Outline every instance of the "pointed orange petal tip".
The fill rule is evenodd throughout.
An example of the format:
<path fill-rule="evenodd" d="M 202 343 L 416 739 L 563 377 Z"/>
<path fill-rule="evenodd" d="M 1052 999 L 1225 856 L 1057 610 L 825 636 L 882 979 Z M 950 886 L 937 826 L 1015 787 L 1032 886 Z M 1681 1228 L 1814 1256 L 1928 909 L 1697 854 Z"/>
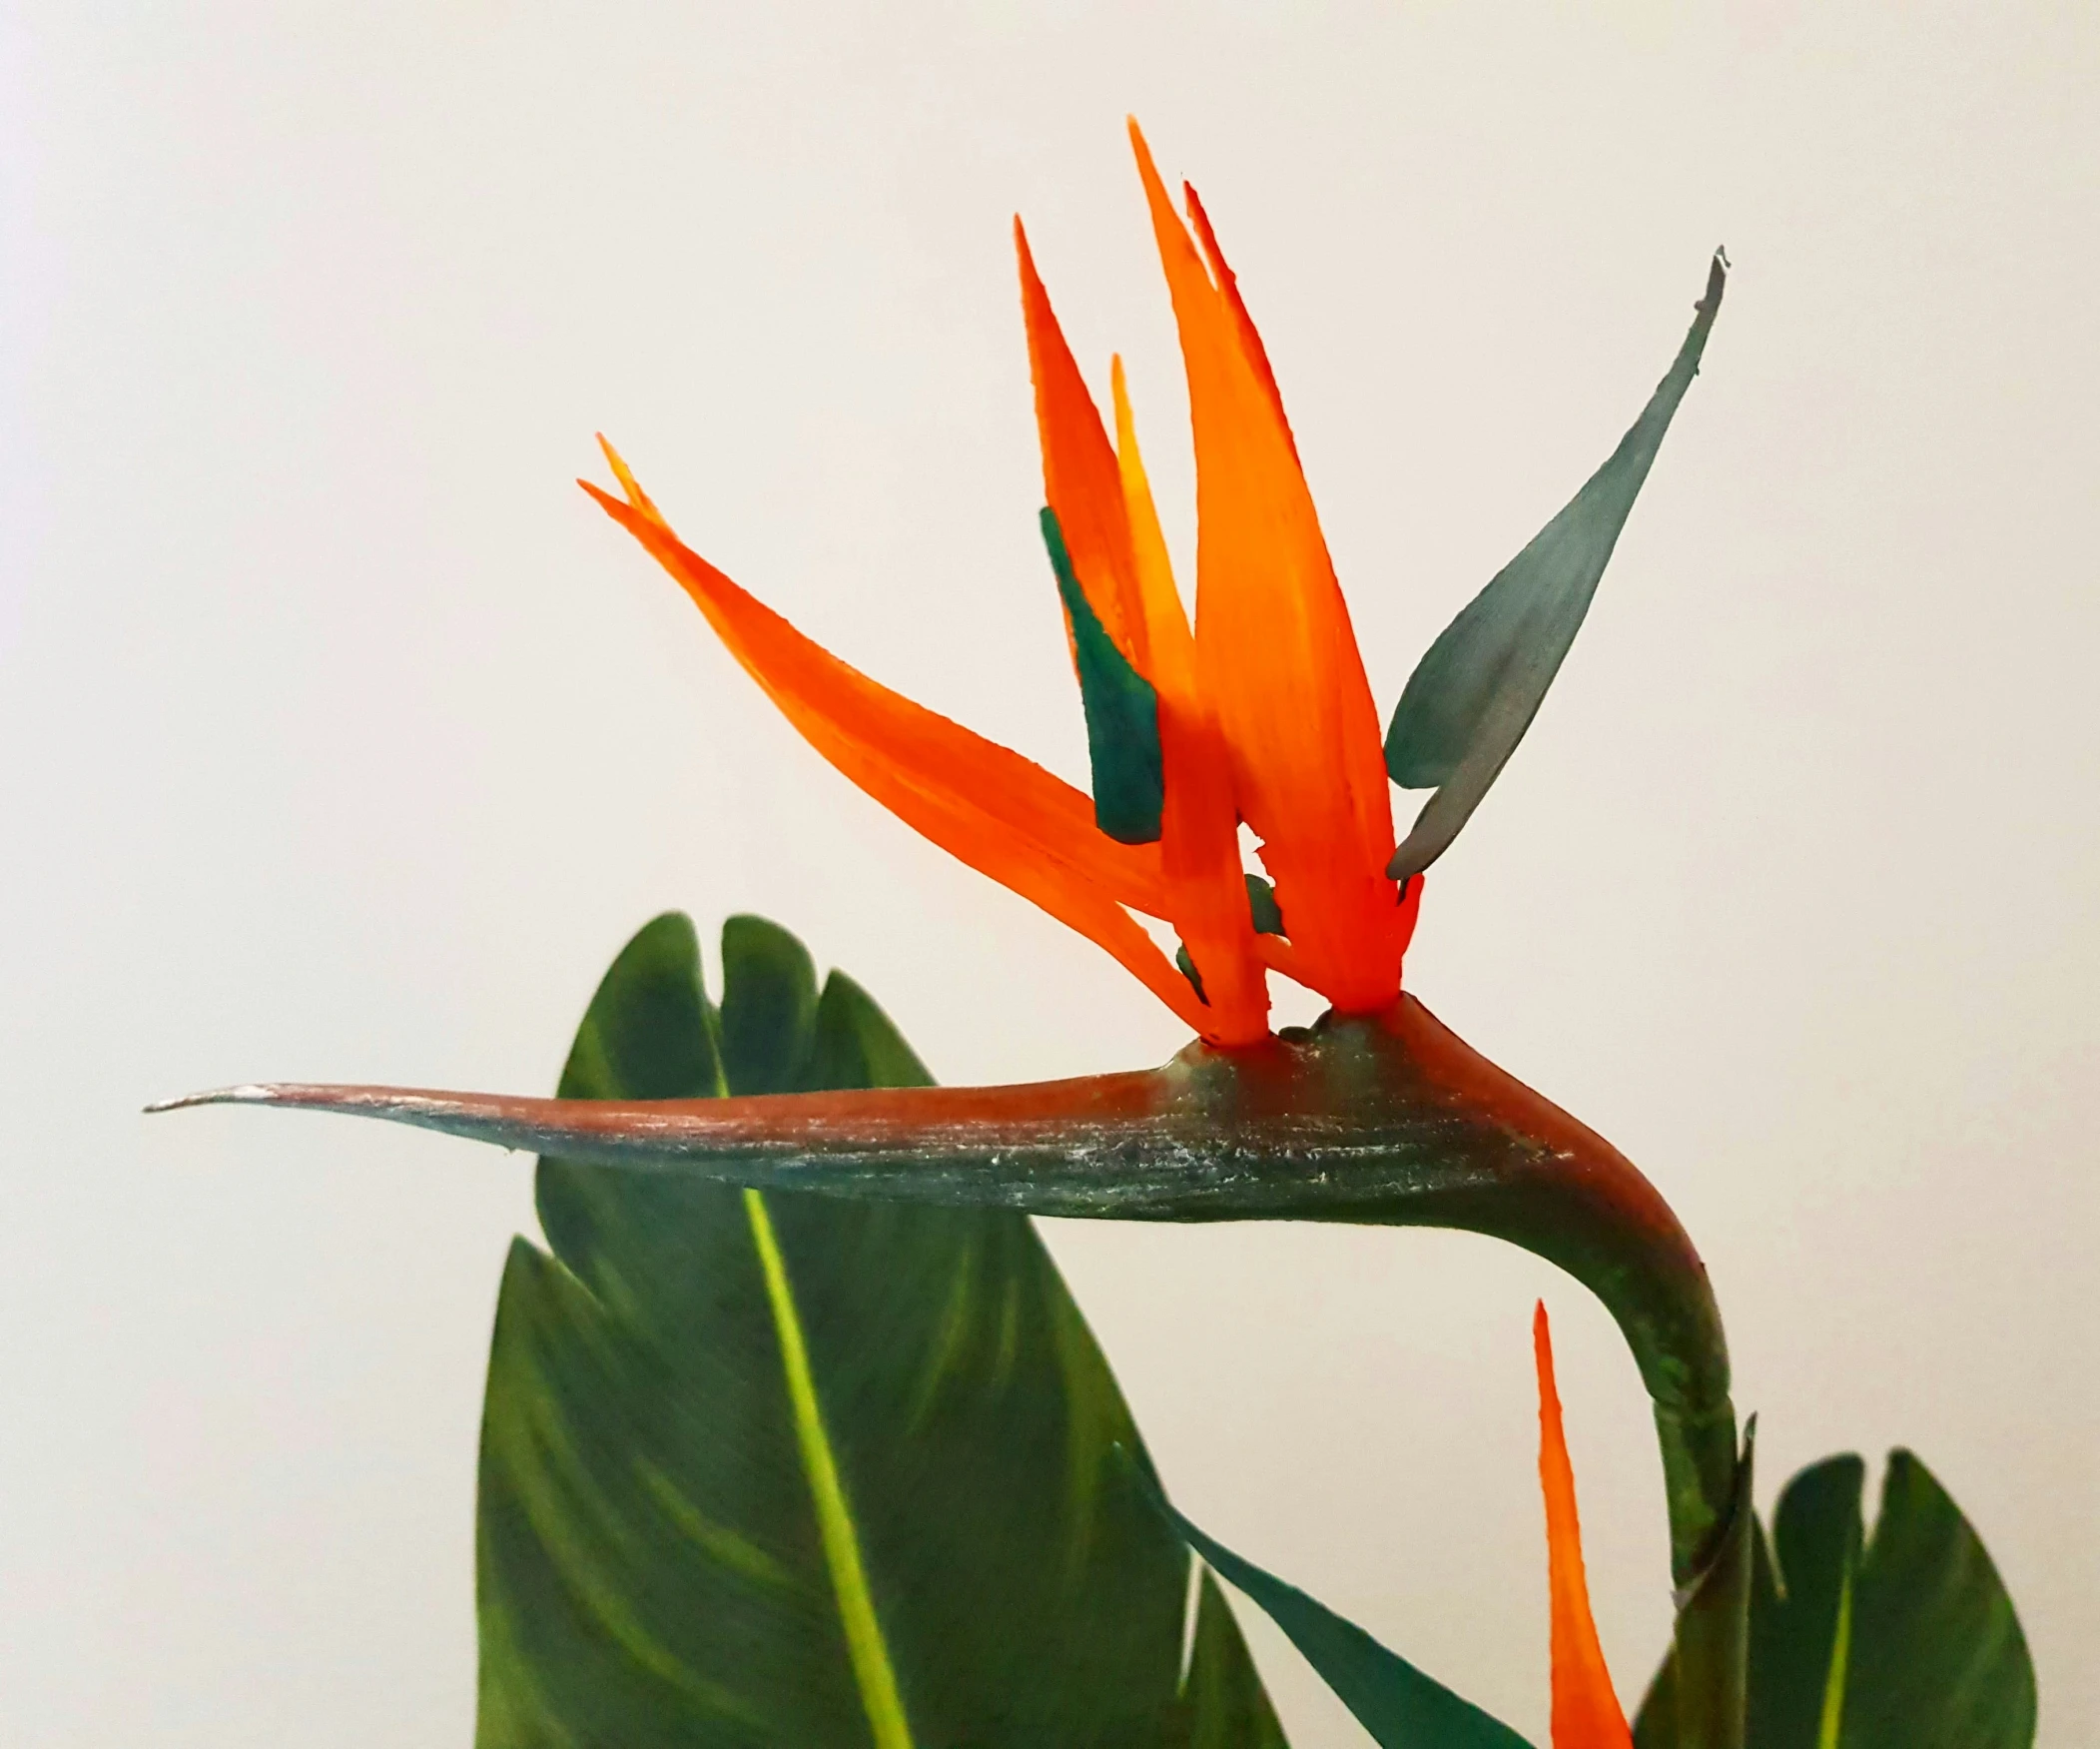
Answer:
<path fill-rule="evenodd" d="M 1016 245 L 1047 497 L 1057 518 L 1078 581 L 1110 639 L 1142 673 L 1148 658 L 1145 617 L 1116 455 L 1034 263 L 1024 229 L 1017 220 Z"/>
<path fill-rule="evenodd" d="M 1223 255 L 1208 215 L 1193 184 L 1183 181 L 1184 205 L 1206 263 L 1230 308 L 1240 345 L 1273 407 L 1294 459 L 1297 455 L 1295 440 L 1266 348 L 1239 291 L 1237 278 Z"/>
<path fill-rule="evenodd" d="M 1125 117 L 1127 134 L 1141 170 L 1148 180 L 1157 181 L 1156 168 L 1145 137 L 1134 114 Z"/>
<path fill-rule="evenodd" d="M 630 505 L 654 521 L 661 522 L 662 516 L 618 451 L 603 434 L 595 434 L 596 439 L 606 459 Z"/>
<path fill-rule="evenodd" d="M 1536 1305 L 1533 1324 L 1541 1432 L 1539 1468 L 1547 1526 L 1551 1612 L 1552 1749 L 1632 1749 L 1631 1732 L 1611 1681 L 1592 1614 L 1583 1557 L 1574 1482 L 1555 1377 L 1549 1319 L 1542 1300 Z"/>

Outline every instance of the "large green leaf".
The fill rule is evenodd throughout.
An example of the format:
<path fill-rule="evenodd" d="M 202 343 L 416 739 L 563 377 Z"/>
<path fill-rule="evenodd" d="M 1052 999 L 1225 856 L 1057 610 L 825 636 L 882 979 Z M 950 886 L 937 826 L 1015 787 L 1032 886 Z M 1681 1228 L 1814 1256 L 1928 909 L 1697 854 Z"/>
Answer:
<path fill-rule="evenodd" d="M 1844 1749 L 2027 1749 L 2036 1731 L 2036 1691 L 2028 1650 L 2011 1601 L 1980 1539 L 1937 1481 L 1911 1452 L 1899 1449 L 1890 1454 L 1877 1521 L 1854 1583 L 1840 1742 Z"/>
<path fill-rule="evenodd" d="M 2028 1749 L 2035 1731 L 2036 1693 L 2028 1652 L 2009 1598 L 1979 1538 L 1941 1486 L 1912 1453 L 1891 1452 L 1872 1538 L 1865 1538 L 1861 1505 L 1864 1463 L 1852 1453 L 1826 1459 L 1796 1474 L 1779 1496 L 1769 1541 L 1759 1534 L 1750 1622 L 1748 1749 Z M 1642 1710 L 1635 1734 L 1642 1749 L 1669 1749 L 1674 1672 L 1667 1662 Z"/>
<path fill-rule="evenodd" d="M 1142 1449 L 1110 1373 L 1026 1217 L 999 1211 L 912 1208 L 735 1188 L 545 1160 L 537 1193 L 551 1257 L 519 1241 L 502 1282 L 484 1419 L 480 1501 L 481 1749 L 553 1749 L 553 1745 L 1055 1746 L 1270 1749 L 1282 1741 L 1243 1644 L 1207 1582 L 1184 1674 L 1189 1561 L 1114 1448 Z M 565 1097 L 635 1099 L 926 1082 L 920 1063 L 865 992 L 835 973 L 821 992 L 799 942 L 755 918 L 732 919 L 724 932 L 725 993 L 720 1015 L 707 1003 L 691 923 L 670 915 L 648 925 L 619 957 L 591 1005 L 560 1083 Z"/>
<path fill-rule="evenodd" d="M 1676 360 L 1640 417 L 1610 457 L 1563 509 L 1482 590 L 1438 637 L 1412 674 L 1395 711 L 1385 744 L 1389 775 L 1401 788 L 1434 790 L 1388 868 L 1393 878 L 1406 879 L 1428 867 L 1455 838 L 1525 734 L 1583 622 L 1605 568 L 1680 402 L 1695 376 L 1725 288 L 1725 263 L 1717 253 L 1695 321 Z"/>
<path fill-rule="evenodd" d="M 1257 1603 L 1287 1636 L 1382 1749 L 1530 1749 L 1525 1738 L 1439 1682 L 1312 1597 L 1214 1541 L 1148 1487 L 1153 1503 L 1178 1534 L 1219 1574 Z"/>

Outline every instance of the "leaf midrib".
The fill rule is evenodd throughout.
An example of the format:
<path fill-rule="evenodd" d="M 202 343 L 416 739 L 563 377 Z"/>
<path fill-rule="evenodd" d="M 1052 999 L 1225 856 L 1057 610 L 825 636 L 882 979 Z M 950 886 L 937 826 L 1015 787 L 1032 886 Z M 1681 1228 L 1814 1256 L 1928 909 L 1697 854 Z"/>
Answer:
<path fill-rule="evenodd" d="M 744 1201 L 772 1312 L 797 1438 L 819 1528 L 821 1544 L 839 1608 L 852 1670 L 877 1749 L 913 1749 L 913 1741 L 893 1666 L 872 1597 L 854 1520 L 818 1401 L 800 1317 L 785 1265 L 763 1196 L 755 1189 L 744 1190 Z"/>

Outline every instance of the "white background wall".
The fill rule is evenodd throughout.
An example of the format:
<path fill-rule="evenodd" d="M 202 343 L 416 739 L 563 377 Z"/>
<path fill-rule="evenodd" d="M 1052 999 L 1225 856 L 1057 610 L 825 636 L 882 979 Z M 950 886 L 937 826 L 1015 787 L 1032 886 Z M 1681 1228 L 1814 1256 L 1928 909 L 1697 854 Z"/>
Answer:
<path fill-rule="evenodd" d="M 1180 1043 L 1174 1022 L 1100 954 L 916 839 L 839 780 L 776 719 L 666 579 L 568 483 L 611 432 L 691 540 L 853 662 L 1076 778 L 1083 737 L 1033 518 L 1041 487 L 1006 224 L 1018 208 L 1088 368 L 1123 347 L 1181 551 L 1191 548 L 1178 365 L 1120 121 L 1138 111 L 1168 169 L 1198 180 L 1268 336 L 1383 705 L 1434 631 L 1608 451 L 1677 347 L 1716 242 L 1740 264 L 1708 359 L 1563 678 L 1508 776 L 1432 880 L 1409 982 L 1477 1045 L 1611 1135 L 1663 1185 L 1706 1250 L 1723 1296 L 1768 1484 L 1829 1449 L 1915 1444 L 1984 1529 L 2035 1644 L 2051 1749 L 2100 1735 L 2094 1328 L 2096 934 L 2096 11 L 2088 6 L 902 6 L 16 3 L 1 18 L 0 891 L 6 1218 L 0 1232 L 0 1725 L 10 1745 L 463 1745 L 471 1720 L 470 1510 L 480 1370 L 504 1241 L 530 1222 L 527 1163 L 424 1137 L 247 1112 L 139 1119 L 147 1097 L 272 1075 L 544 1090 L 607 957 L 656 908 L 768 911 L 874 988 L 945 1080 L 1008 1079 L 1154 1062 Z M 1657 1470 L 1633 1367 L 1582 1293 L 1527 1259 L 1446 1235 L 1059 1228 L 1050 1237 L 1190 1511 L 1544 1739 L 1545 1606 L 1526 1321 L 1535 1293 L 1554 1306 L 1605 1643 L 1631 1702 L 1667 1627 Z M 1258 1642 L 1303 1749 L 1362 1740 L 1271 1634 Z"/>

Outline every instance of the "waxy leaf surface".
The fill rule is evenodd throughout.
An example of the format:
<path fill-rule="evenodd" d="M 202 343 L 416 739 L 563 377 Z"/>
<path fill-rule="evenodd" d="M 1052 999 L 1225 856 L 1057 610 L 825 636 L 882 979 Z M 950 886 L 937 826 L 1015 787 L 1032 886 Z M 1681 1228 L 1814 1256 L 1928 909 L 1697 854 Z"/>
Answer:
<path fill-rule="evenodd" d="M 2009 1598 L 1974 1529 L 1921 1462 L 1901 1449 L 1891 1453 L 1872 1537 L 1865 1537 L 1862 1514 L 1863 1460 L 1851 1453 L 1826 1459 L 1796 1474 L 1779 1496 L 1768 1540 L 1759 1533 L 1750 1607 L 1747 1749 L 2029 1749 L 2036 1729 L 2036 1693 L 2029 1653 Z M 1635 1727 L 1638 1749 L 1673 1749 L 1674 1669 L 1665 1663 Z"/>
<path fill-rule="evenodd" d="M 1002 1211 L 887 1206 L 541 1160 L 537 1198 L 552 1257 L 519 1241 L 503 1280 L 484 1420 L 479 1527 L 480 1749 L 681 1745 L 1010 1745 L 1280 1749 L 1281 1735 L 1222 1598 L 1206 1587 L 1184 1673 L 1188 1559 L 1115 1449 L 1142 1451 L 1113 1379 L 1027 1218 Z M 752 918 L 724 930 L 725 995 L 719 1016 L 707 1001 L 691 924 L 674 915 L 649 924 L 619 957 L 591 1005 L 560 1083 L 565 1097 L 633 1099 L 925 1083 L 921 1064 L 866 994 L 835 973 L 819 994 L 808 956 L 788 934 Z"/>
<path fill-rule="evenodd" d="M 1305 1593 L 1214 1541 L 1155 1493 L 1152 1497 L 1162 1515 L 1210 1567 L 1254 1601 L 1271 1617 L 1382 1749 L 1530 1749 L 1526 1739 L 1375 1640 L 1372 1636 Z"/>

